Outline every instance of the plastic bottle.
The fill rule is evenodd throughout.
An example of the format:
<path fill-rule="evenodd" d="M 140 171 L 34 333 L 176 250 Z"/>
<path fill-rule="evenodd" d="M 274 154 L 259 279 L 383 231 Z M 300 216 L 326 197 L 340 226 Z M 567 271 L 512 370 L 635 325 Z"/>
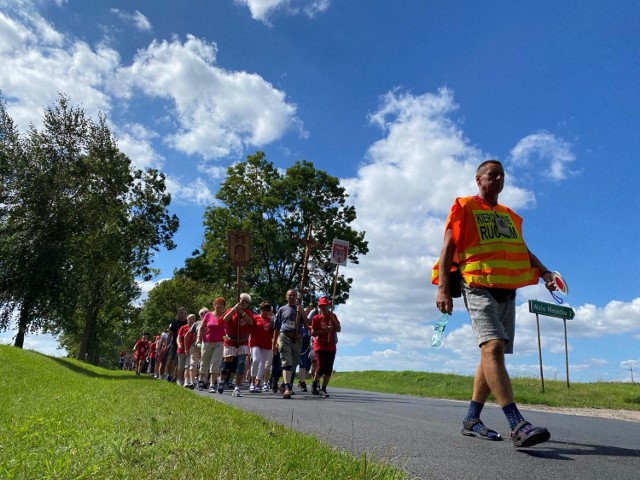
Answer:
<path fill-rule="evenodd" d="M 440 347 L 442 342 L 442 335 L 445 329 L 449 319 L 450 315 L 446 313 L 443 313 L 438 320 L 435 325 L 432 339 L 431 346 L 435 348 Z"/>

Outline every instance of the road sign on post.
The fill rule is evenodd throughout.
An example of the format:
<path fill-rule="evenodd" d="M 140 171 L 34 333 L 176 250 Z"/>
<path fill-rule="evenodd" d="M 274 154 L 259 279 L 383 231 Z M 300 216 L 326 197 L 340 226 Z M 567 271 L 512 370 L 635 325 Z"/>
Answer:
<path fill-rule="evenodd" d="M 529 311 L 532 313 L 541 314 L 539 315 L 547 316 L 569 320 L 574 319 L 575 313 L 572 308 L 548 303 L 535 300 L 529 300 Z"/>
<path fill-rule="evenodd" d="M 566 321 L 574 318 L 575 314 L 574 310 L 572 308 L 548 303 L 535 300 L 529 300 L 529 311 L 536 314 L 536 318 L 538 339 L 541 386 L 543 394 L 544 392 L 544 383 L 541 348 L 539 320 L 539 315 L 560 318 L 563 320 L 564 328 L 566 375 L 566 384 L 569 389 L 569 378 L 568 355 L 567 338 Z"/>

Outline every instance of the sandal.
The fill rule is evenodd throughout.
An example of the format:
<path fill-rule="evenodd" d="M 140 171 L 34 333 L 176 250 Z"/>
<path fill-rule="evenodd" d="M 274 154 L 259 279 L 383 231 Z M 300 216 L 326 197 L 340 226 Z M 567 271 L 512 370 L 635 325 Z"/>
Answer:
<path fill-rule="evenodd" d="M 516 448 L 524 448 L 529 447 L 548 441 L 550 438 L 550 433 L 545 427 L 534 427 L 528 422 L 523 420 L 515 426 L 511 433 L 511 438 Z"/>
<path fill-rule="evenodd" d="M 472 418 L 474 419 L 464 420 L 463 423 L 462 435 L 469 436 L 474 436 L 474 437 L 487 440 L 498 441 L 502 440 L 500 433 L 490 429 L 486 428 L 482 421 L 478 418 Z M 474 430 L 475 425 L 480 425 L 480 427 Z"/>

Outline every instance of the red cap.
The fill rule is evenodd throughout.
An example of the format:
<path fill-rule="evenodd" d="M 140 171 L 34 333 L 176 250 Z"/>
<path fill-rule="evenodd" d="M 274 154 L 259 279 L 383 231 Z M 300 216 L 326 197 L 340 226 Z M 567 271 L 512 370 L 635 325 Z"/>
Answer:
<path fill-rule="evenodd" d="M 331 304 L 330 300 L 326 297 L 322 297 L 318 300 L 318 304 L 319 306 L 326 305 L 331 305 Z"/>

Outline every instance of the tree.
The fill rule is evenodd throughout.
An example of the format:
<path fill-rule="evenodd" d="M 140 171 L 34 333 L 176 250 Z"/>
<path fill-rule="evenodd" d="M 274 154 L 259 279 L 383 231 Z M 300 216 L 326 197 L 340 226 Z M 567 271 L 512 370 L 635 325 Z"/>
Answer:
<path fill-rule="evenodd" d="M 149 295 L 142 308 L 140 316 L 140 331 L 138 337 L 144 330 L 153 335 L 164 331 L 175 318 L 178 308 L 185 307 L 189 313 L 197 314 L 200 308 L 205 307 L 211 310 L 213 299 L 223 293 L 216 292 L 211 285 L 205 282 L 194 280 L 181 275 L 175 275 L 173 278 L 160 282 L 150 291 Z"/>
<path fill-rule="evenodd" d="M 298 285 L 302 275 L 303 241 L 310 224 L 317 247 L 310 251 L 314 266 L 309 273 L 309 289 L 331 295 L 332 278 L 321 267 L 329 260 L 332 239 L 339 238 L 350 242 L 349 259 L 357 264 L 359 255 L 366 254 L 368 250 L 365 233 L 353 230 L 350 225 L 356 218 L 355 207 L 347 205 L 347 194 L 337 178 L 317 169 L 308 161 L 297 162 L 282 174 L 267 160 L 263 152 L 258 152 L 242 162 L 229 167 L 227 176 L 216 196 L 223 206 L 210 206 L 205 213 L 205 238 L 201 250 L 189 259 L 181 273 L 192 278 L 209 281 L 221 290 L 232 288 L 235 281 L 235 273 L 227 253 L 227 231 L 238 230 L 253 232 L 251 263 L 241 270 L 245 289 L 261 298 L 267 298 L 277 302 L 283 300 L 285 291 Z M 335 303 L 343 303 L 347 299 L 352 280 L 340 275 Z"/>
<path fill-rule="evenodd" d="M 99 358 L 99 335 L 107 331 L 98 324 L 100 319 L 119 309 L 124 312 L 139 293 L 135 283 L 135 277 L 149 279 L 152 252 L 162 246 L 168 249 L 175 247 L 171 239 L 178 227 L 178 218 L 168 213 L 170 195 L 165 192 L 164 175 L 154 170 L 143 171 L 132 168 L 130 160 L 119 149 L 103 115 L 95 122 L 86 117 L 82 109 L 70 107 L 68 98 L 61 96 L 57 104 L 45 111 L 43 131 L 39 132 L 32 127 L 26 139 L 16 143 L 22 146 L 12 157 L 6 172 L 10 193 L 0 227 L 9 236 L 0 245 L 0 298 L 3 308 L 0 326 L 6 328 L 13 308 L 20 306 L 19 330 L 16 341 L 22 340 L 27 327 L 32 331 L 42 328 L 58 333 L 67 332 L 66 338 L 73 338 L 81 318 L 82 331 L 79 337 L 78 358 Z M 21 239 L 34 239 L 26 248 Z M 101 313 L 108 304 L 110 312 Z M 18 282 L 9 281 L 17 274 Z"/>
<path fill-rule="evenodd" d="M 66 111 L 63 130 L 52 130 L 51 115 L 45 115 L 45 130 L 48 134 L 39 134 L 32 126 L 26 139 L 20 137 L 6 110 L 5 101 L 0 100 L 0 149 L 2 200 L 0 204 L 0 327 L 6 329 L 17 311 L 18 329 L 14 345 L 22 347 L 26 331 L 35 331 L 47 324 L 46 311 L 52 316 L 69 314 L 74 308 L 74 293 L 69 278 L 72 268 L 70 261 L 71 247 L 69 240 L 73 234 L 76 185 L 72 181 L 72 175 L 79 170 L 77 139 L 85 135 L 85 120 L 81 111 Z"/>

